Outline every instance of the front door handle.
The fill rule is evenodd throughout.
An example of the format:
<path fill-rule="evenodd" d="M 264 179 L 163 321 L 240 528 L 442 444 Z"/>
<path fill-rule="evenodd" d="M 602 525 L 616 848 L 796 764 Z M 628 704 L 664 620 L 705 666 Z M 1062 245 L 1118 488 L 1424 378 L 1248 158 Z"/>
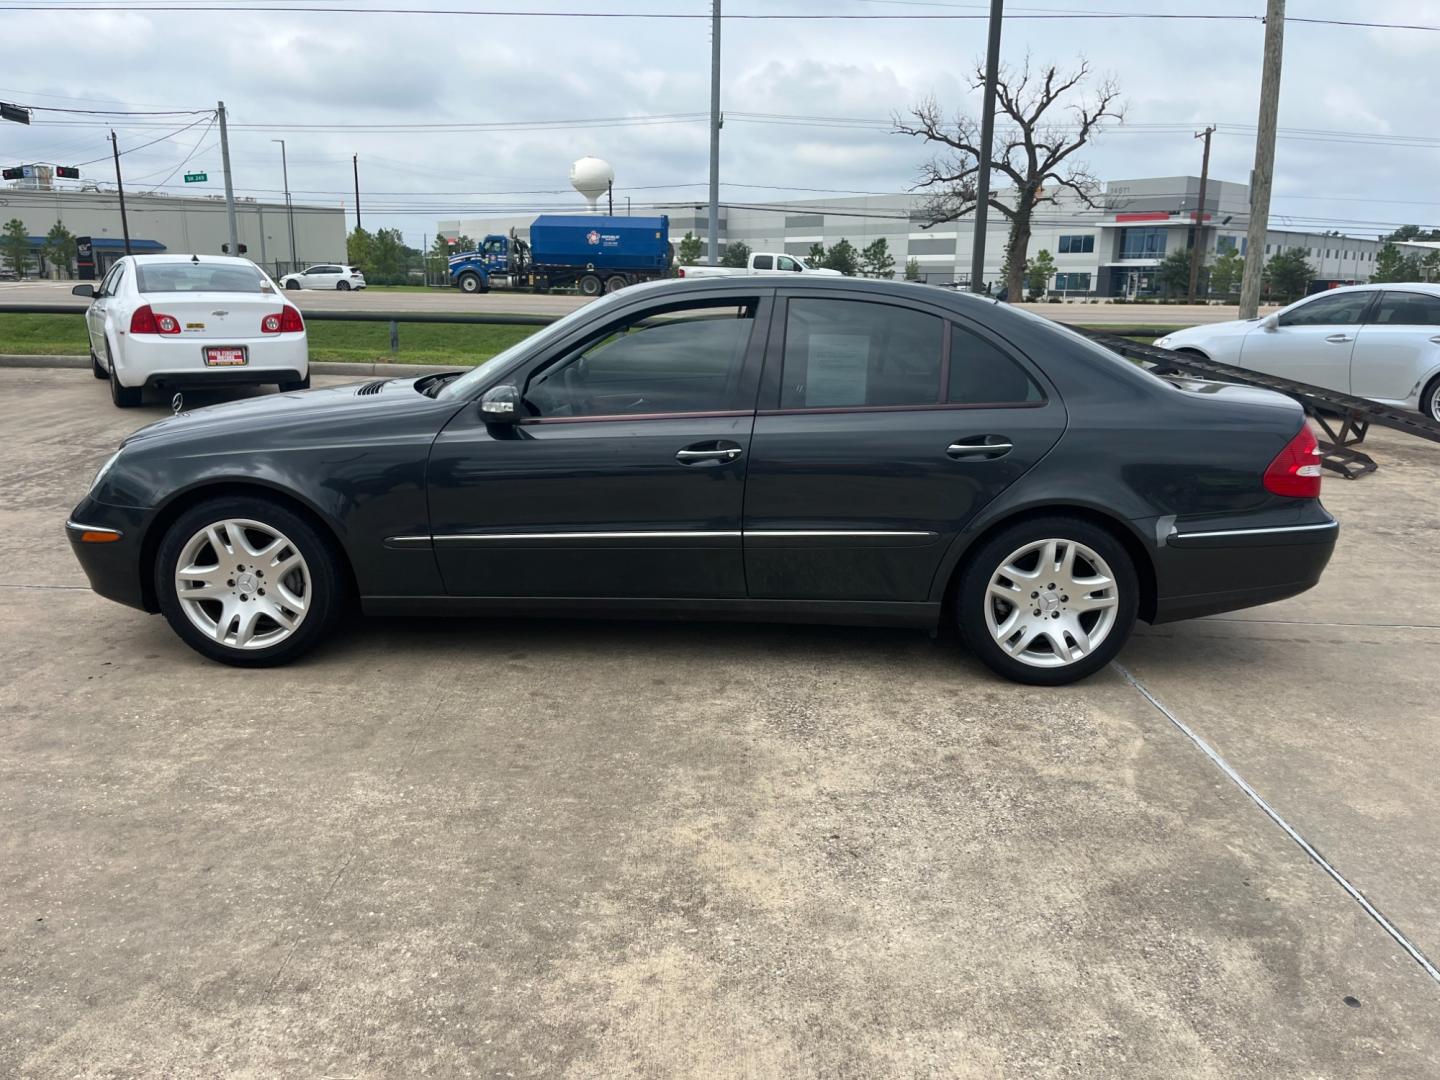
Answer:
<path fill-rule="evenodd" d="M 985 435 L 968 437 L 955 441 L 948 446 L 946 452 L 949 457 L 956 459 L 982 458 L 988 460 L 1002 457 L 1015 448 L 1008 437 L 996 435 Z"/>
<path fill-rule="evenodd" d="M 1329 343 L 1346 343 L 1352 340 L 1350 336 L 1346 334 L 1333 334 L 1326 337 L 1325 341 Z"/>
<path fill-rule="evenodd" d="M 675 456 L 677 461 L 684 465 L 701 465 L 709 463 L 721 463 L 734 461 L 742 455 L 743 449 L 737 444 L 726 441 L 716 441 L 706 443 L 696 444 L 680 449 Z"/>

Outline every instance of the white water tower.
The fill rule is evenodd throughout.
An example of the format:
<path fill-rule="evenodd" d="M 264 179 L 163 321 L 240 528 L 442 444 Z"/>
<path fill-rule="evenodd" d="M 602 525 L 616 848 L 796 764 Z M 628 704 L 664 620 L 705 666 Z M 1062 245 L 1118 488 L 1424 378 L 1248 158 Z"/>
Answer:
<path fill-rule="evenodd" d="M 573 162 L 570 171 L 570 183 L 588 201 L 591 212 L 598 212 L 598 199 L 609 190 L 614 178 L 614 173 L 610 163 L 590 155 Z"/>

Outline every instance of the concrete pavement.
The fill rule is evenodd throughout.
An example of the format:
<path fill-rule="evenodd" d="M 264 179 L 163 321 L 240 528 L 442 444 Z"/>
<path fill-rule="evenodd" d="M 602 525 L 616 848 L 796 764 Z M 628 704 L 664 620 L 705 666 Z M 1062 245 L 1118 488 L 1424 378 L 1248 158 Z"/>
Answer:
<path fill-rule="evenodd" d="M 9 669 L 0 696 L 0 1075 L 21 1077 L 786 1076 L 1425 1078 L 1440 1074 L 1440 986 L 1127 682 L 1111 671 L 1061 692 L 997 682 L 946 638 L 880 630 L 553 622 L 363 621 L 311 660 L 284 670 L 247 673 L 202 662 L 162 622 L 90 595 L 61 535 L 64 516 L 119 436 L 165 411 L 119 412 L 85 371 L 0 369 L 0 649 Z M 1431 786 L 1440 623 L 1426 612 L 1440 449 L 1383 431 L 1370 437 L 1382 471 L 1359 482 L 1327 481 L 1326 500 L 1346 526 L 1334 565 L 1318 590 L 1267 609 L 1140 632 L 1120 659 L 1159 699 L 1210 741 L 1404 931 L 1433 951 L 1437 798 Z"/>

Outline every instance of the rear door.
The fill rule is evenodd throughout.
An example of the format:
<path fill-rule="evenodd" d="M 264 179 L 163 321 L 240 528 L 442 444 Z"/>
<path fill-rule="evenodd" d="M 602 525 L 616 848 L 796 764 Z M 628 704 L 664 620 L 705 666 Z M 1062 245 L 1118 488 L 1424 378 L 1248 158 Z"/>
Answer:
<path fill-rule="evenodd" d="M 1377 295 L 1376 291 L 1364 290 L 1321 295 L 1282 312 L 1274 330 L 1258 324 L 1244 339 L 1241 356 L 1242 366 L 1256 371 L 1345 393 L 1351 393 L 1351 359 L 1360 326 Z"/>
<path fill-rule="evenodd" d="M 684 302 L 635 303 L 573 340 L 561 342 L 513 377 L 529 414 L 515 425 L 486 424 L 474 405 L 461 410 L 433 444 L 428 479 L 433 544 L 448 592 L 464 596 L 598 598 L 740 598 L 745 595 L 740 526 L 744 483 L 769 306 L 768 295 L 711 294 L 697 288 Z"/>
<path fill-rule="evenodd" d="M 749 594 L 755 598 L 921 602 L 927 599 L 940 560 L 954 537 L 977 512 L 1019 478 L 1055 444 L 1066 426 L 1064 406 L 1038 372 L 981 327 L 924 304 L 880 296 L 862 301 L 818 293 L 794 295 L 777 307 L 751 449 L 744 511 L 745 561 Z"/>
<path fill-rule="evenodd" d="M 1358 332 L 1351 368 L 1352 392 L 1362 397 L 1400 401 L 1405 400 L 1422 380 L 1440 365 L 1440 296 L 1425 293 L 1386 289 Z"/>

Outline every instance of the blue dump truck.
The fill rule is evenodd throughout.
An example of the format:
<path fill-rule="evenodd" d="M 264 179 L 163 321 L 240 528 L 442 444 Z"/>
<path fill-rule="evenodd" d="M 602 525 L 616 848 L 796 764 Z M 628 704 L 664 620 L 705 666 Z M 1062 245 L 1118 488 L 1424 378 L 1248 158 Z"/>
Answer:
<path fill-rule="evenodd" d="M 450 282 L 466 293 L 483 293 L 494 287 L 542 291 L 574 285 L 582 295 L 593 297 L 618 290 L 636 282 L 663 277 L 670 271 L 674 253 L 669 241 L 667 217 L 617 217 L 586 215 L 541 215 L 532 224 L 528 242 L 515 236 L 488 235 L 475 251 L 458 254 L 449 258 Z"/>

